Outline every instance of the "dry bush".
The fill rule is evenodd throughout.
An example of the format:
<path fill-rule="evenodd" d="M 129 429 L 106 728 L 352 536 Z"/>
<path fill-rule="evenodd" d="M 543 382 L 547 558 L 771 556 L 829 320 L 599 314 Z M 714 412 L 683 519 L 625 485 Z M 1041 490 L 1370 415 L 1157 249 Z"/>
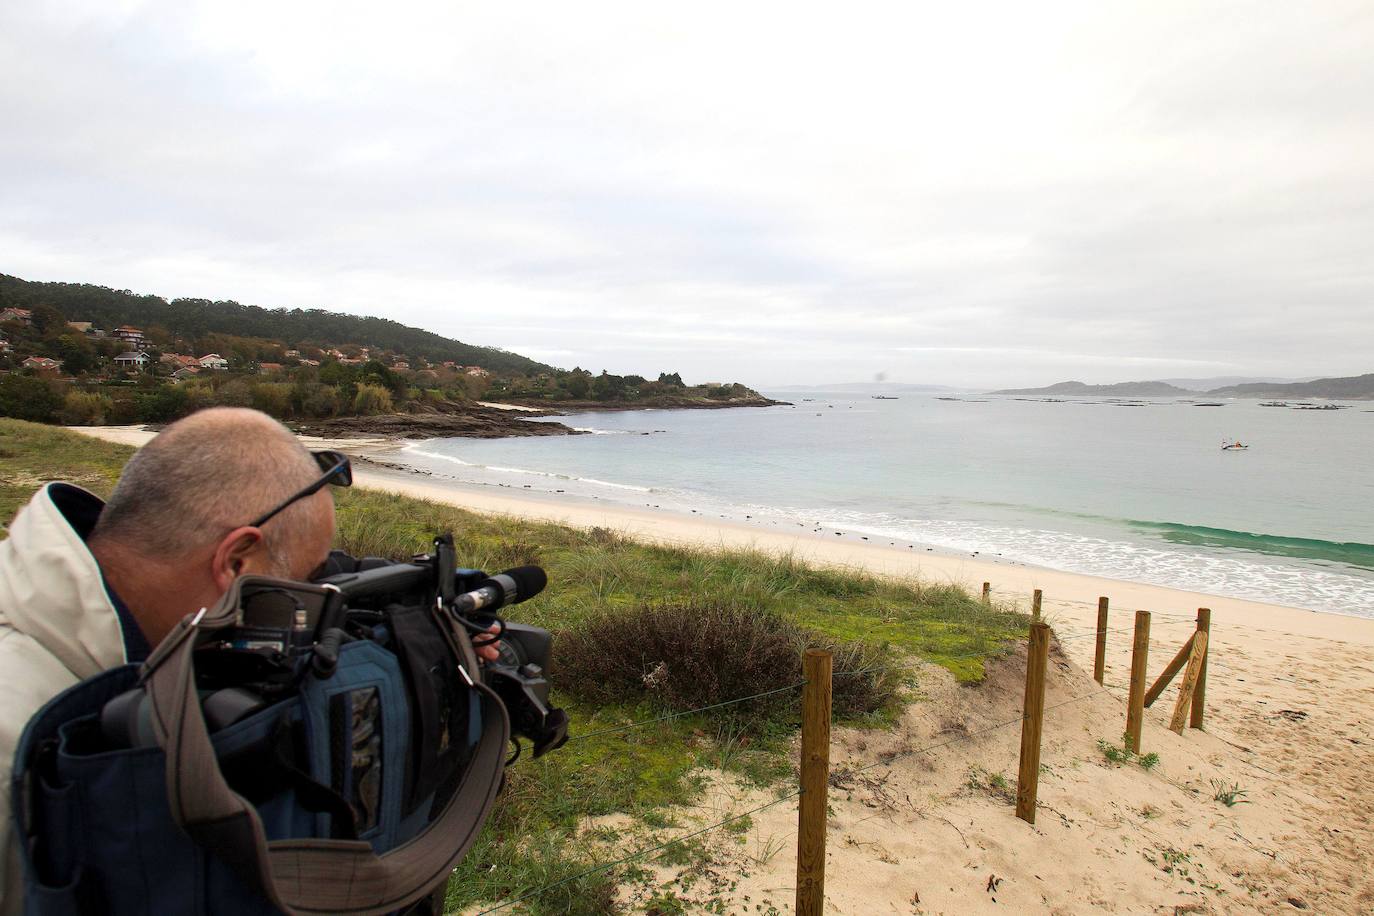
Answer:
<path fill-rule="evenodd" d="M 801 654 L 806 647 L 826 647 L 833 651 L 833 704 L 837 716 L 853 716 L 876 711 L 892 700 L 900 680 L 885 667 L 889 653 L 882 647 L 816 635 L 774 612 L 708 603 L 674 603 L 641 607 L 627 612 L 603 613 L 559 634 L 555 644 L 558 685 L 583 698 L 599 703 L 648 702 L 674 710 L 695 709 L 796 684 L 802 680 Z M 786 691 L 712 712 L 721 717 L 749 721 L 795 718 L 799 693 Z"/>

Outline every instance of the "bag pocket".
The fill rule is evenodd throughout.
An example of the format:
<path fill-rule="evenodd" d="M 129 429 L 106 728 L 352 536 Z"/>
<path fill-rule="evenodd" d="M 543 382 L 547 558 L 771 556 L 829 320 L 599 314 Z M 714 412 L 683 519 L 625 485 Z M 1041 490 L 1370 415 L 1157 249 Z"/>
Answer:
<path fill-rule="evenodd" d="M 35 774 L 34 791 L 32 795 L 32 813 L 33 835 L 44 839 L 31 841 L 29 847 L 33 871 L 31 889 L 51 890 L 54 894 L 73 885 L 79 872 L 79 867 L 74 852 L 83 833 L 81 829 L 77 786 L 72 783 L 57 784 L 50 779 L 56 774 Z"/>

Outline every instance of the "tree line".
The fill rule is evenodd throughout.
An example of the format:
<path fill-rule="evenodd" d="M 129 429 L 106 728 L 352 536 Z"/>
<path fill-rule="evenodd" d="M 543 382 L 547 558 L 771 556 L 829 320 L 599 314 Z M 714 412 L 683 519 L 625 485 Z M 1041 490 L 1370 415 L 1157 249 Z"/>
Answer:
<path fill-rule="evenodd" d="M 687 386 L 677 372 L 659 374 L 657 378 L 554 368 L 499 350 L 476 348 L 391 322 L 318 312 L 275 311 L 202 300 L 166 300 L 93 286 L 28 282 L 0 275 L 0 308 L 27 308 L 28 319 L 0 322 L 0 337 L 9 350 L 1 354 L 0 415 L 74 425 L 164 423 L 207 406 L 249 406 L 284 420 L 322 419 L 396 412 L 460 411 L 477 399 L 560 405 L 690 406 L 694 403 L 764 399 L 740 384 Z M 332 327 L 326 319 L 347 319 L 339 333 L 358 333 L 357 328 L 378 326 L 438 341 L 444 345 L 402 351 L 388 345 L 419 339 L 385 332 L 381 337 L 267 337 L 245 332 L 272 329 L 277 318 L 290 331 L 293 315 L 307 315 L 313 330 Z M 90 321 L 108 330 L 134 324 L 146 335 L 140 349 L 149 364 L 135 372 L 113 361 L 130 346 L 116 337 L 95 337 L 69 325 L 69 321 Z M 174 357 L 217 354 L 227 360 L 227 371 L 175 372 L 181 365 Z M 53 359 L 60 370 L 22 369 L 29 355 Z M 477 353 L 482 361 L 462 365 L 450 356 Z M 161 315 L 168 323 L 141 321 L 148 315 Z M 222 308 L 230 316 L 201 321 Z M 147 308 L 125 310 L 135 300 Z"/>
<path fill-rule="evenodd" d="M 163 299 L 157 296 L 87 284 L 28 281 L 0 273 L 0 307 L 12 306 L 32 309 L 46 304 L 73 320 L 90 321 L 107 330 L 126 324 L 144 328 L 157 326 L 180 338 L 195 339 L 214 333 L 236 336 L 288 341 L 355 341 L 437 362 L 451 361 L 466 365 L 480 365 L 494 372 L 529 373 L 553 371 L 552 367 L 504 349 L 471 345 L 387 319 L 353 315 L 319 309 L 270 309 L 227 300 L 215 301 L 198 298 Z"/>

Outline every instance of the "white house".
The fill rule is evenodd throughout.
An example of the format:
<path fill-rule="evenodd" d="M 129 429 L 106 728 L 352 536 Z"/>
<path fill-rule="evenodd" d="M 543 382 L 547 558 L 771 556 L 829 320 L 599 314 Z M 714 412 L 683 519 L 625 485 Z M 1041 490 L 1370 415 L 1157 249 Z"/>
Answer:
<path fill-rule="evenodd" d="M 114 361 L 117 367 L 128 369 L 135 369 L 142 370 L 150 363 L 150 357 L 146 352 L 140 351 L 129 351 L 115 357 Z"/>
<path fill-rule="evenodd" d="M 218 370 L 226 370 L 228 367 L 228 361 L 216 353 L 212 353 L 201 357 L 198 364 L 203 368 Z"/>

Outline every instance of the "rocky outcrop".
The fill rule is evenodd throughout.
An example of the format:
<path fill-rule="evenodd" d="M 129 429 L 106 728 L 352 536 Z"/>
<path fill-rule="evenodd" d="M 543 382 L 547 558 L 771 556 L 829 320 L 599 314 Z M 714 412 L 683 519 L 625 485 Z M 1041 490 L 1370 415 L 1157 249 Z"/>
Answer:
<path fill-rule="evenodd" d="M 453 437 L 494 438 L 521 436 L 575 435 L 581 433 L 561 423 L 552 421 L 529 422 L 529 414 L 476 406 L 438 412 L 339 417 L 330 419 L 290 424 L 297 433 L 326 437 L 386 437 L 420 439 Z"/>

